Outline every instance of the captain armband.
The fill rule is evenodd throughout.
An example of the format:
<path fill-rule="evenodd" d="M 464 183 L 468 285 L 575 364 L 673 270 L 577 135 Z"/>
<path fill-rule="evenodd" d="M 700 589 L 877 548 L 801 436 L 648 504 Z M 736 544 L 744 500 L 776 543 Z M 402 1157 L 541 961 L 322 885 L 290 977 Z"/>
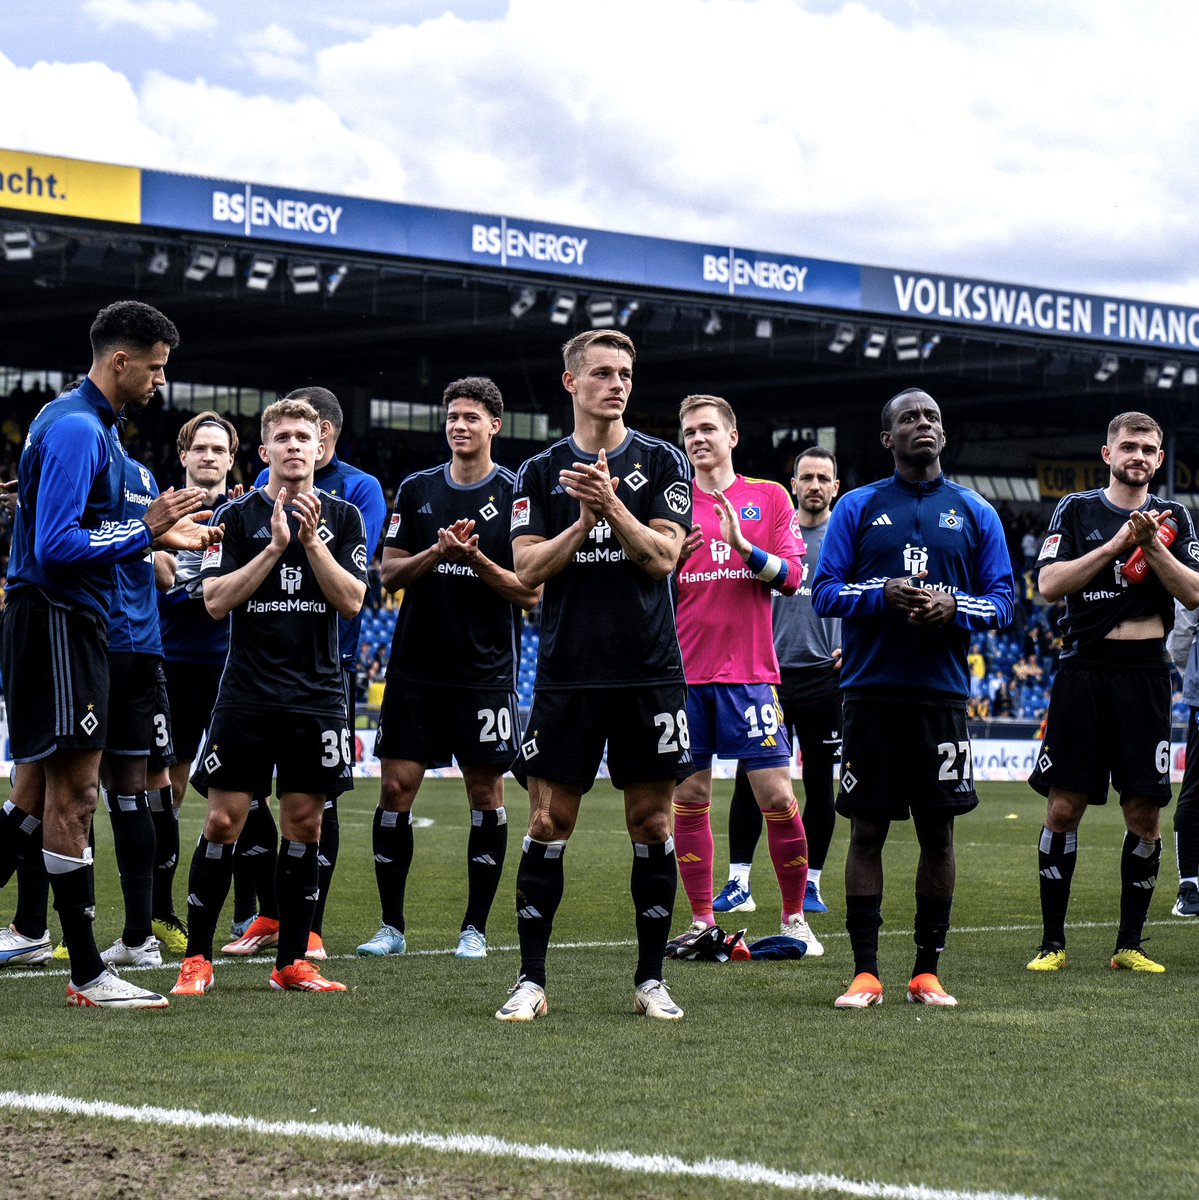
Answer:
<path fill-rule="evenodd" d="M 748 568 L 758 579 L 780 589 L 787 579 L 789 564 L 778 556 L 770 554 L 758 547 L 753 545 L 746 562 Z"/>

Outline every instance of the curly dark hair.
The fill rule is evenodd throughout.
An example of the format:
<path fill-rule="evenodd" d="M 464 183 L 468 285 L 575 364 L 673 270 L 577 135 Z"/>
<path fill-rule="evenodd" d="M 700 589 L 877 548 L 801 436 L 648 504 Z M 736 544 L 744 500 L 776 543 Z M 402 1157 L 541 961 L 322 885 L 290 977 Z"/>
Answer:
<path fill-rule="evenodd" d="M 473 376 L 456 380 L 448 385 L 443 394 L 443 405 L 447 408 L 452 401 L 459 398 L 472 400 L 482 405 L 492 418 L 503 418 L 503 402 L 500 389 L 490 378 Z"/>
<path fill-rule="evenodd" d="M 181 343 L 177 327 L 156 308 L 138 301 L 125 300 L 114 303 L 99 311 L 90 329 L 90 339 L 94 358 L 100 358 L 118 348 L 131 348 L 146 352 L 159 343 L 164 343 L 173 350 Z"/>

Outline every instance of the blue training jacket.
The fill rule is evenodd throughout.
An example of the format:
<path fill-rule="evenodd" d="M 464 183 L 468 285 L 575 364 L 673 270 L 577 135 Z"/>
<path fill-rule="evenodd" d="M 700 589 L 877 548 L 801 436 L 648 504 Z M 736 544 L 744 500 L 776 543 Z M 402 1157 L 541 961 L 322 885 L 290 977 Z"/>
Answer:
<path fill-rule="evenodd" d="M 162 642 L 159 624 L 153 551 L 147 551 L 143 556 L 116 564 L 114 571 L 114 589 L 109 614 L 109 651 L 157 655 L 162 655 Z M 124 512 L 129 517 L 140 516 L 159 493 L 159 488 L 150 471 L 140 463 L 127 456 L 124 486 Z"/>
<path fill-rule="evenodd" d="M 819 616 L 842 618 L 843 663 L 839 682 L 843 690 L 872 689 L 966 699 L 969 689 L 967 658 L 971 632 L 1007 626 L 1013 617 L 1014 585 L 1009 554 L 998 513 L 976 493 L 942 477 L 930 482 L 910 482 L 896 475 L 848 493 L 833 509 L 812 583 L 812 603 Z M 884 584 L 891 578 L 915 575 L 926 569 L 928 573 L 921 586 L 953 593 L 958 607 L 951 625 L 917 626 L 884 602 Z"/>
<path fill-rule="evenodd" d="M 18 466 L 18 505 L 14 524 L 7 590 L 13 597 L 26 589 L 37 589 L 56 605 L 88 609 L 107 620 L 113 587 L 113 566 L 118 562 L 144 554 L 153 542 L 150 530 L 141 518 L 125 519 L 123 488 L 126 456 L 117 433 L 118 416 L 102 392 L 89 378 L 79 388 L 45 405 L 31 424 Z"/>
<path fill-rule="evenodd" d="M 378 548 L 387 514 L 387 506 L 382 487 L 377 477 L 341 461 L 335 454 L 330 462 L 315 472 L 314 483 L 320 490 L 353 504 L 360 512 L 365 528 L 368 559 L 372 558 Z M 356 671 L 358 647 L 363 618 L 362 611 L 350 622 L 338 616 L 339 651 L 343 670 Z M 269 468 L 263 470 L 255 481 L 255 488 L 264 487 L 269 480 Z"/>

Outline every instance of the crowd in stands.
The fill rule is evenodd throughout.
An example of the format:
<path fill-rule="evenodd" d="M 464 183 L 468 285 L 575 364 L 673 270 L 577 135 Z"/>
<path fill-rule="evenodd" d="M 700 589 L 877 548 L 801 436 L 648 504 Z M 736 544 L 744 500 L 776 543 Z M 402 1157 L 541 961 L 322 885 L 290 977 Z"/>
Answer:
<path fill-rule="evenodd" d="M 1004 523 L 1017 586 L 1016 614 L 1012 627 L 974 642 L 970 657 L 972 676 L 971 713 L 974 717 L 1040 721 L 1045 713 L 1060 646 L 1057 624 L 1059 605 L 1046 605 L 1037 592 L 1034 568 L 1050 509 L 1016 511 L 1000 503 L 997 508 Z M 390 509 L 398 483 L 413 471 L 436 464 L 439 447 L 432 439 L 426 451 L 401 438 L 355 437 L 347 427 L 338 445 L 339 457 L 379 477 Z M 183 481 L 175 446 L 178 430 L 191 413 L 154 404 L 130 420 L 123 437 L 133 456 L 150 467 L 163 488 Z M 358 668 L 359 702 L 368 703 L 371 684 L 384 680 L 395 617 L 394 598 L 383 592 L 379 577 L 380 560 L 377 552 L 369 567 L 366 606 L 378 619 L 369 624 L 371 634 L 361 647 Z M 0 481 L 14 479 L 25 430 L 40 407 L 54 396 L 48 387 L 15 390 L 5 403 L 0 423 Z M 229 416 L 238 428 L 241 443 L 231 480 L 249 485 L 259 474 L 258 416 Z M 0 512 L 0 590 L 7 571 L 10 525 L 7 515 Z M 525 621 L 524 670 L 535 664 L 537 631 L 535 622 Z M 1181 701 L 1181 680 L 1175 680 L 1175 722 L 1186 723 L 1187 709 Z M 524 690 L 531 692 L 532 674 L 522 681 L 521 704 L 528 703 Z"/>

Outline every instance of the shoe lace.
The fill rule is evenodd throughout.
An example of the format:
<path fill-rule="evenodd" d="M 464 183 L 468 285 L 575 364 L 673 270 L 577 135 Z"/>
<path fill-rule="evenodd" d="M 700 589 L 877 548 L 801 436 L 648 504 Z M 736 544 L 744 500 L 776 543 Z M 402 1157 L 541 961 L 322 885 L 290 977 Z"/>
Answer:
<path fill-rule="evenodd" d="M 181 982 L 185 984 L 194 983 L 205 975 L 206 960 L 198 956 L 185 959 L 181 968 Z"/>

